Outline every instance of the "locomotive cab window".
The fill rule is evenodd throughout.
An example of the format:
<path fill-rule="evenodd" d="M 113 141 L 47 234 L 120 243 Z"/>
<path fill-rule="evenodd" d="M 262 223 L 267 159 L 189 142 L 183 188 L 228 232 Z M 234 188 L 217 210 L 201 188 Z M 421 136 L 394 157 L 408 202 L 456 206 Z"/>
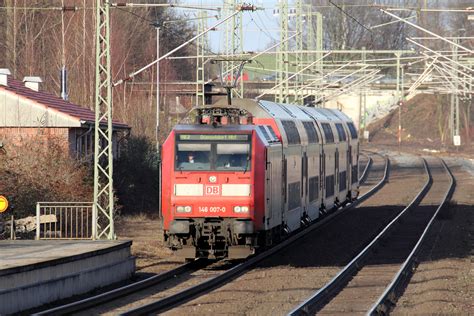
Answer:
<path fill-rule="evenodd" d="M 216 170 L 242 170 L 249 169 L 250 155 L 250 144 L 229 144 L 217 143 L 216 146 Z"/>
<path fill-rule="evenodd" d="M 176 138 L 176 152 L 175 169 L 183 171 L 196 171 L 200 170 L 207 171 L 215 170 L 222 171 L 246 171 L 250 169 L 251 157 L 250 135 L 246 134 L 228 135 L 204 134 L 178 134 Z"/>
<path fill-rule="evenodd" d="M 209 170 L 210 168 L 211 144 L 193 143 L 178 143 L 177 148 L 177 165 L 178 169 L 183 170 Z"/>

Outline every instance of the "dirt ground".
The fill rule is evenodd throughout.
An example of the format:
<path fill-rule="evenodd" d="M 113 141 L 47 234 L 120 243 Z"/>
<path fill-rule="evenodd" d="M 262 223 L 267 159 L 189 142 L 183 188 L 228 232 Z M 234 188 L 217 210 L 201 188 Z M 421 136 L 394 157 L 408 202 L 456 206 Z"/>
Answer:
<path fill-rule="evenodd" d="M 437 220 L 423 250 L 421 262 L 405 292 L 398 302 L 393 312 L 397 314 L 469 314 L 474 310 L 474 296 L 473 292 L 474 276 L 473 262 L 474 256 L 473 248 L 474 234 L 474 207 L 474 174 L 469 174 L 458 166 L 451 166 L 458 183 L 453 198 L 453 206 L 441 213 L 441 218 Z M 124 217 L 116 224 L 118 236 L 122 239 L 133 239 L 132 253 L 137 257 L 137 267 L 139 273 L 159 273 L 172 268 L 183 262 L 174 256 L 164 245 L 160 220 L 146 217 L 147 216 L 135 216 L 133 217 Z M 246 314 L 234 300 L 249 295 L 255 296 L 260 295 L 257 284 L 264 282 L 270 276 L 264 269 L 256 269 L 251 275 L 251 280 L 247 277 L 240 278 L 243 282 L 237 282 L 235 288 L 241 288 L 235 293 L 225 297 L 234 297 L 228 304 L 225 314 L 232 314 L 237 315 Z M 208 299 L 189 304 L 187 312 L 196 313 L 207 310 L 206 305 L 213 304 Z M 292 278 L 292 272 L 291 265 L 281 265 L 279 275 L 285 279 Z M 285 289 L 272 288 L 271 293 L 264 295 L 273 299 L 276 306 L 280 305 L 278 293 Z M 418 148 L 414 147 L 405 150 L 419 154 Z M 275 284 L 282 284 L 281 280 L 275 279 Z M 333 272 L 328 269 L 329 275 Z M 221 291 L 226 291 L 225 286 Z"/>
<path fill-rule="evenodd" d="M 465 128 L 467 119 L 465 105 L 461 105 L 461 127 L 460 134 L 462 143 L 460 147 L 453 146 L 450 138 L 449 123 L 450 103 L 442 96 L 438 96 L 430 94 L 420 94 L 405 103 L 400 110 L 401 118 L 399 121 L 399 112 L 398 108 L 393 111 L 386 116 L 368 125 L 367 128 L 370 134 L 370 142 L 373 144 L 393 147 L 394 151 L 398 146 L 398 128 L 401 120 L 402 134 L 402 145 L 407 149 L 416 150 L 422 152 L 423 150 L 447 153 L 474 155 L 474 107 L 471 106 L 469 128 Z"/>
<path fill-rule="evenodd" d="M 458 166 L 450 166 L 457 182 L 456 189 L 453 196 L 451 204 L 440 213 L 439 219 L 434 222 L 434 226 L 425 243 L 420 257 L 421 261 L 403 295 L 396 304 L 393 314 L 461 314 L 465 315 L 474 313 L 474 254 L 473 250 L 474 238 L 474 177 Z"/>
<path fill-rule="evenodd" d="M 160 273 L 172 269 L 178 265 L 184 263 L 179 259 L 174 257 L 171 250 L 164 246 L 162 224 L 158 218 L 152 218 L 145 215 L 123 216 L 116 223 L 116 229 L 119 239 L 129 239 L 133 241 L 132 246 L 132 253 L 136 258 L 137 272 L 142 273 Z"/>
<path fill-rule="evenodd" d="M 405 163 L 403 167 L 393 160 L 389 182 L 370 199 L 364 202 L 357 208 L 353 209 L 321 228 L 309 234 L 290 247 L 265 260 L 254 269 L 248 272 L 229 283 L 207 294 L 169 311 L 164 315 L 199 315 L 203 314 L 242 315 L 284 315 L 300 303 L 328 281 L 362 249 L 393 216 L 412 200 L 426 180 L 418 178 L 414 171 L 423 174 L 420 158 L 415 158 L 418 168 L 412 171 L 412 164 Z M 401 192 L 404 194 L 393 194 L 393 192 Z"/>

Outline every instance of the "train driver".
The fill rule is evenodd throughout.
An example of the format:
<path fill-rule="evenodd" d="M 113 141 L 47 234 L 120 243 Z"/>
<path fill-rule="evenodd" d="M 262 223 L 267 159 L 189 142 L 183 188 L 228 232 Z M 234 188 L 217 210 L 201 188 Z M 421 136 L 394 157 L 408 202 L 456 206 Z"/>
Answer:
<path fill-rule="evenodd" d="M 191 151 L 188 155 L 188 163 L 193 163 L 195 162 L 194 157 L 194 155 Z"/>

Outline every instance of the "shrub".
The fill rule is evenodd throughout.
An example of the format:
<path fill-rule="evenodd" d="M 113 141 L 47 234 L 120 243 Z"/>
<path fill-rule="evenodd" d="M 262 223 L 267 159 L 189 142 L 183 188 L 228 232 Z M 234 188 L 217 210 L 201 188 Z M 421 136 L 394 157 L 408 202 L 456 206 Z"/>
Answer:
<path fill-rule="evenodd" d="M 36 202 L 41 201 L 91 201 L 93 190 L 89 169 L 70 157 L 67 147 L 59 139 L 49 138 L 46 145 L 40 139 L 24 139 L 13 145 L 4 153 L 0 155 L 0 193 L 8 198 L 11 207 L 7 215 L 13 215 L 18 218 L 35 215 Z"/>
<path fill-rule="evenodd" d="M 130 136 L 125 142 L 121 148 L 120 157 L 114 167 L 114 185 L 119 203 L 122 207 L 122 214 L 132 214 L 145 213 L 150 215 L 154 215 L 158 213 L 158 194 L 159 186 L 158 171 L 158 158 L 154 144 L 144 136 Z"/>

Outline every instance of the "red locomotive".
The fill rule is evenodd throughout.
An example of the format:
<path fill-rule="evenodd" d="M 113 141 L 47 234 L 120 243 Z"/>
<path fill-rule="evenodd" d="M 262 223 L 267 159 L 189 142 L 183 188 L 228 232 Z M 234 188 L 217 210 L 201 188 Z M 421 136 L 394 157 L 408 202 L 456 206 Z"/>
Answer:
<path fill-rule="evenodd" d="M 276 243 L 290 232 L 308 224 L 326 212 L 355 198 L 358 193 L 358 143 L 357 132 L 351 120 L 340 111 L 244 99 L 234 99 L 232 106 L 224 102 L 197 109 L 196 124 L 176 125 L 163 145 L 162 168 L 162 212 L 165 242 L 183 258 L 243 258 L 254 253 L 256 249 Z"/>

